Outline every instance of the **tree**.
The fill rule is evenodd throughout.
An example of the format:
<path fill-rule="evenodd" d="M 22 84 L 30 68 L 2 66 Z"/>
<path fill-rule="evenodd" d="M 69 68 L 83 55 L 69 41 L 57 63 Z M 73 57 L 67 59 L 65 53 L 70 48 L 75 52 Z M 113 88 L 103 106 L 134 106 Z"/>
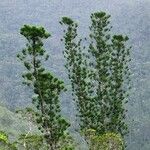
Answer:
<path fill-rule="evenodd" d="M 87 67 L 86 54 L 83 53 L 83 49 L 85 49 L 85 47 L 81 47 L 81 43 L 82 41 L 80 38 L 78 41 L 77 36 L 77 29 L 78 25 L 71 19 L 67 17 L 63 17 L 61 22 L 60 23 L 61 25 L 65 25 L 66 27 L 65 31 L 64 29 L 65 34 L 62 40 L 65 44 L 64 56 L 66 59 L 66 63 L 65 67 L 67 68 L 68 72 L 68 76 L 71 82 L 72 88 L 72 94 L 73 98 L 76 103 L 78 114 L 77 116 L 80 118 L 80 122 L 79 122 L 81 130 L 84 129 L 94 128 L 94 123 L 93 119 L 95 118 L 94 109 L 95 109 L 93 104 L 91 101 L 90 94 L 91 96 L 88 86 L 92 85 L 88 81 L 88 77 L 89 71 L 88 73 Z"/>
<path fill-rule="evenodd" d="M 61 92 L 65 90 L 63 83 L 63 82 L 53 75 L 42 66 L 43 61 L 48 59 L 48 56 L 43 48 L 43 40 L 48 38 L 51 34 L 47 33 L 43 27 L 38 27 L 34 26 L 24 25 L 21 29 L 21 33 L 27 40 L 26 48 L 22 50 L 22 51 L 19 55 L 18 53 L 18 58 L 22 61 L 26 69 L 26 72 L 22 75 L 24 79 L 24 84 L 28 86 L 33 89 L 34 95 L 32 101 L 35 107 L 36 122 L 38 125 L 40 130 L 43 134 L 46 141 L 48 145 L 48 149 L 52 150 L 56 150 L 60 148 L 61 145 L 59 145 L 59 139 L 64 135 L 64 131 L 69 127 L 69 123 L 62 117 L 60 113 L 61 111 L 60 107 L 59 96 Z"/>
<path fill-rule="evenodd" d="M 125 122 L 125 112 L 126 112 L 124 104 L 127 102 L 128 92 L 130 88 L 129 81 L 130 81 L 129 77 L 130 73 L 129 69 L 130 55 L 130 48 L 126 45 L 126 41 L 128 41 L 128 37 L 121 35 L 115 35 L 111 36 L 110 32 L 112 27 L 110 25 L 110 20 L 109 22 L 110 15 L 108 15 L 104 12 L 96 12 L 91 15 L 91 20 L 92 24 L 90 28 L 90 36 L 91 42 L 89 47 L 90 61 L 90 67 L 92 68 L 91 72 L 92 76 L 91 80 L 92 80 L 95 86 L 95 90 L 93 94 L 95 94 L 95 98 L 99 109 L 98 118 L 97 123 L 98 121 L 98 127 L 97 129 L 100 134 L 103 134 L 107 132 L 112 132 L 121 134 L 122 136 L 126 135 L 127 131 L 127 126 Z"/>
<path fill-rule="evenodd" d="M 77 29 L 77 25 L 71 18 L 63 17 L 60 23 L 67 26 L 63 40 L 65 44 L 64 56 L 66 59 L 66 67 L 68 70 L 68 75 L 72 85 L 72 92 L 77 105 L 77 109 L 79 113 L 81 130 L 94 129 L 98 135 L 102 135 L 109 132 L 120 134 L 123 136 L 127 134 L 127 126 L 125 122 L 125 103 L 127 103 L 128 93 L 129 88 L 130 90 L 129 81 L 129 77 L 130 73 L 129 69 L 130 55 L 130 49 L 126 45 L 127 40 L 128 42 L 128 37 L 121 35 L 111 35 L 110 30 L 111 32 L 110 20 L 109 22 L 110 15 L 108 15 L 104 12 L 98 12 L 91 14 L 91 22 L 89 40 L 89 46 L 87 50 L 84 46 L 82 49 L 81 42 L 83 40 L 78 40 Z"/>
<path fill-rule="evenodd" d="M 125 121 L 126 117 L 126 112 L 127 112 L 125 104 L 129 101 L 128 100 L 129 92 L 131 88 L 130 83 L 130 75 L 129 62 L 131 61 L 130 56 L 130 51 L 131 47 L 127 47 L 126 44 L 127 46 L 126 42 L 128 41 L 128 37 L 127 36 L 119 35 L 114 35 L 112 39 L 112 43 L 110 67 L 111 73 L 110 82 L 111 80 L 110 86 L 111 88 L 110 93 L 111 91 L 110 100 L 110 108 L 111 112 L 110 117 L 109 115 L 111 121 L 110 122 L 109 126 L 108 126 L 111 132 L 119 133 L 124 137 L 128 132 L 128 127 Z"/>

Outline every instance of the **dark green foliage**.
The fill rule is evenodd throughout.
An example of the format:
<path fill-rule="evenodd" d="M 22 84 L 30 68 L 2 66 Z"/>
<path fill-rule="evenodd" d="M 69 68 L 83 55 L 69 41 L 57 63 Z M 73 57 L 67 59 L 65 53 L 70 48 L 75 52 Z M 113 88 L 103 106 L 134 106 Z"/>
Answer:
<path fill-rule="evenodd" d="M 36 124 L 37 122 L 39 128 L 43 134 L 46 141 L 49 146 L 49 149 L 54 150 L 58 149 L 60 146 L 58 143 L 60 139 L 63 135 L 65 130 L 69 127 L 69 125 L 66 121 L 61 115 L 60 112 L 61 112 L 59 100 L 59 96 L 65 89 L 62 81 L 57 78 L 48 71 L 47 72 L 43 66 L 42 67 L 42 62 L 48 58 L 48 55 L 45 54 L 45 50 L 43 48 L 43 44 L 42 40 L 47 39 L 50 35 L 46 32 L 44 28 L 40 27 L 31 26 L 25 25 L 21 30 L 21 34 L 24 35 L 28 42 L 26 45 L 27 47 L 21 51 L 23 52 L 17 56 L 23 63 L 26 68 L 27 72 L 23 74 L 24 82 L 24 83 L 32 88 L 34 93 L 33 99 L 33 103 L 36 108 L 35 114 L 36 116 Z"/>
<path fill-rule="evenodd" d="M 67 28 L 65 32 L 64 41 L 65 44 L 64 57 L 67 59 L 65 67 L 67 68 L 68 72 L 69 79 L 71 80 L 72 89 L 72 93 L 74 100 L 76 103 L 78 111 L 79 112 L 78 115 L 80 119 L 80 125 L 81 129 L 84 129 L 85 127 L 90 128 L 93 123 L 93 120 L 95 116 L 92 112 L 94 108 L 93 107 L 93 102 L 92 104 L 89 97 L 90 93 L 91 92 L 88 92 L 87 84 L 88 82 L 88 76 L 87 63 L 85 58 L 85 54 L 83 53 L 83 49 L 85 49 L 81 47 L 81 41 L 83 40 L 78 40 L 77 37 L 77 28 L 78 26 L 76 22 L 70 21 L 68 21 L 72 19 L 65 17 L 63 17 L 61 23 L 61 24 L 65 24 Z M 90 118 L 89 116 L 90 114 Z"/>
<path fill-rule="evenodd" d="M 60 150 L 75 150 L 76 148 L 75 149 L 76 146 L 74 140 L 69 134 L 67 131 L 61 138 L 60 141 L 59 145 L 60 144 L 61 145 Z"/>
<path fill-rule="evenodd" d="M 124 136 L 127 132 L 127 126 L 125 123 L 125 105 L 128 95 L 127 93 L 129 88 L 129 76 L 130 74 L 128 64 L 130 60 L 129 55 L 130 57 L 130 48 L 127 47 L 125 42 L 129 39 L 121 35 L 114 35 L 113 38 L 110 34 L 111 27 L 109 26 L 110 22 L 109 20 L 110 16 L 103 12 L 98 12 L 91 15 L 92 24 L 90 28 L 91 33 L 90 36 L 91 42 L 89 48 L 89 53 L 92 58 L 90 56 L 90 63 L 92 78 L 93 82 L 95 86 L 95 92 L 94 90 L 95 97 L 99 111 L 98 118 L 100 119 L 98 120 L 99 124 L 97 128 L 99 133 L 103 134 L 110 131 L 115 133 L 119 133 Z"/>
<path fill-rule="evenodd" d="M 106 132 L 107 130 L 107 126 L 106 122 L 110 120 L 106 117 L 110 114 L 109 107 L 109 91 L 110 83 L 109 85 L 110 80 L 109 73 L 108 67 L 109 69 L 110 55 L 110 50 L 109 41 L 110 35 L 109 33 L 110 27 L 106 26 L 109 24 L 108 18 L 111 17 L 105 14 L 107 13 L 103 12 L 98 12 L 91 15 L 91 23 L 92 23 L 90 27 L 90 43 L 88 51 L 90 60 L 89 58 L 90 79 L 92 82 L 94 89 L 93 87 L 92 92 L 93 98 L 90 100 L 93 101 L 96 108 L 94 112 L 92 113 L 94 113 L 96 117 L 95 116 L 94 124 L 97 126 L 93 129 L 96 129 L 97 133 L 102 134 Z"/>
<path fill-rule="evenodd" d="M 126 45 L 126 41 L 128 40 L 128 37 L 120 35 L 114 35 L 112 39 L 112 45 L 110 67 L 111 73 L 110 82 L 111 80 L 110 86 L 111 84 L 110 97 L 111 101 L 110 102 L 110 109 L 112 112 L 113 113 L 109 116 L 111 120 L 109 127 L 113 132 L 118 132 L 122 135 L 126 135 L 127 131 L 127 125 L 125 122 L 126 112 L 125 105 L 128 101 L 127 99 L 129 94 L 130 86 L 130 72 L 129 68 L 130 56 L 130 49 L 132 48 L 128 48 Z"/>
<path fill-rule="evenodd" d="M 63 17 L 62 19 L 62 23 L 61 21 L 60 24 L 64 24 L 63 23 L 67 25 L 73 25 L 74 23 L 75 22 L 71 19 L 67 17 Z"/>
<path fill-rule="evenodd" d="M 61 24 L 64 24 L 68 27 L 65 31 L 64 41 L 65 45 L 64 55 L 66 59 L 66 66 L 72 86 L 72 92 L 77 105 L 77 108 L 79 113 L 81 130 L 94 129 L 98 135 L 104 134 L 110 132 L 118 133 L 124 136 L 127 132 L 127 126 L 125 122 L 125 103 L 127 103 L 128 93 L 127 93 L 130 88 L 129 83 L 129 78 L 130 72 L 128 67 L 130 60 L 130 49 L 126 45 L 126 41 L 129 39 L 126 36 L 118 35 L 111 36 L 110 32 L 111 28 L 109 19 L 111 15 L 108 15 L 104 12 L 96 12 L 91 15 L 90 37 L 89 47 L 87 51 L 82 48 L 81 43 L 82 40 L 78 40 L 77 33 L 77 24 L 71 21 L 71 24 L 70 21 L 71 19 L 64 17 L 62 20 Z"/>

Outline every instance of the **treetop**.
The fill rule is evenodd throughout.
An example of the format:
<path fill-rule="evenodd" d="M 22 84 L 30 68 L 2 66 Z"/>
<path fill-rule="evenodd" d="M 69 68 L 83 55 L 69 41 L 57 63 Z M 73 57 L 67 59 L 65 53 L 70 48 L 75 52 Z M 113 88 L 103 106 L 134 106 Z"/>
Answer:
<path fill-rule="evenodd" d="M 46 31 L 43 27 L 39 26 L 40 27 L 29 25 L 25 25 L 21 28 L 20 33 L 20 34 L 24 36 L 28 39 L 29 38 L 30 39 L 37 38 L 41 38 L 46 39 L 51 36 L 47 31 L 46 33 Z"/>

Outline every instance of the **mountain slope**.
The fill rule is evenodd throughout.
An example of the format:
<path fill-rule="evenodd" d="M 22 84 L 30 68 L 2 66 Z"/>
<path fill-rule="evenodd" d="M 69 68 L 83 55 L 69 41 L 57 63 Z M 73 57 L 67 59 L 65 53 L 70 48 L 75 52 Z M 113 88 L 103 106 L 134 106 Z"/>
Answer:
<path fill-rule="evenodd" d="M 19 135 L 23 133 L 27 133 L 29 129 L 28 126 L 28 122 L 22 119 L 20 119 L 19 115 L 16 114 L 7 109 L 6 107 L 0 106 L 0 130 L 5 131 L 10 137 L 10 139 L 15 140 L 18 136 Z M 37 130 L 38 129 L 34 128 L 33 133 L 37 132 Z"/>

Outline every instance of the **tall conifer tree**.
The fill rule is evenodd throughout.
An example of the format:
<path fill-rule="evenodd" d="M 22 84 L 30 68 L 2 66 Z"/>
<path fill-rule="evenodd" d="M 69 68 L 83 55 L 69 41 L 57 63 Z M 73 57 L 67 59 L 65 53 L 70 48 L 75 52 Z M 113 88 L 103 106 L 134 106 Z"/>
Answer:
<path fill-rule="evenodd" d="M 126 44 L 128 37 L 121 35 L 111 35 L 111 28 L 109 19 L 111 15 L 108 15 L 104 12 L 96 12 L 91 15 L 90 37 L 90 44 L 88 49 L 83 50 L 81 44 L 80 40 L 78 40 L 77 31 L 77 25 L 74 21 L 69 18 L 65 17 L 62 19 L 61 24 L 67 25 L 64 38 L 65 48 L 64 55 L 66 59 L 66 67 L 68 70 L 69 77 L 71 81 L 73 89 L 74 99 L 76 100 L 79 113 L 81 129 L 94 129 L 98 135 L 101 135 L 110 132 L 114 132 L 123 136 L 127 133 L 127 126 L 125 122 L 125 105 L 128 96 L 129 84 L 129 77 L 130 73 L 129 69 L 130 55 L 130 48 L 127 47 Z M 84 52 L 88 53 L 87 57 L 84 57 Z M 79 90 L 82 94 L 77 94 Z M 82 70 L 85 70 L 82 74 Z"/>
<path fill-rule="evenodd" d="M 47 33 L 43 27 L 38 27 L 34 26 L 24 25 L 21 29 L 21 33 L 27 40 L 26 49 L 25 47 L 19 55 L 18 53 L 18 58 L 22 61 L 26 69 L 26 71 L 23 75 L 24 80 L 24 84 L 25 84 L 32 88 L 34 95 L 32 100 L 35 107 L 36 117 L 36 121 L 39 127 L 39 128 L 43 134 L 48 145 L 48 149 L 52 150 L 56 150 L 60 148 L 59 142 L 60 138 L 64 136 L 64 133 L 69 126 L 69 125 L 66 121 L 61 115 L 60 113 L 61 111 L 60 107 L 59 96 L 64 89 L 63 81 L 60 80 L 56 77 L 50 72 L 45 69 L 42 64 L 42 62 L 48 59 L 48 56 L 43 48 L 43 40 L 48 38 L 51 34 Z"/>
<path fill-rule="evenodd" d="M 94 109 L 95 106 L 93 102 L 91 101 L 91 97 L 90 97 L 92 92 L 89 90 L 91 85 L 91 84 L 88 80 L 89 71 L 87 67 L 88 63 L 86 59 L 85 55 L 83 52 L 84 47 L 81 46 L 81 39 L 78 39 L 77 34 L 77 29 L 78 25 L 71 19 L 67 17 L 63 17 L 61 23 L 60 21 L 61 24 L 66 26 L 64 38 L 63 40 L 65 44 L 64 56 L 66 59 L 66 65 L 65 65 L 68 71 L 68 75 L 70 80 L 71 80 L 73 98 L 76 103 L 78 114 L 77 116 L 80 118 L 80 122 L 79 122 L 81 130 L 84 129 L 94 128 L 95 127 L 94 122 L 95 114 L 93 113 L 95 108 Z"/>
<path fill-rule="evenodd" d="M 90 68 L 92 68 L 92 72 L 93 76 L 92 80 L 95 86 L 95 92 L 94 92 L 97 104 L 96 104 L 99 108 L 98 119 L 99 125 L 97 131 L 101 134 L 108 132 L 112 132 L 119 133 L 123 136 L 127 133 L 127 126 L 125 122 L 125 105 L 128 95 L 127 93 L 130 87 L 129 84 L 129 77 L 130 73 L 129 69 L 130 53 L 130 49 L 126 45 L 126 41 L 128 41 L 128 37 L 121 35 L 115 35 L 111 36 L 110 32 L 112 27 L 110 25 L 110 20 L 109 22 L 110 15 L 108 15 L 104 12 L 96 12 L 91 15 L 91 20 L 92 24 L 90 27 L 90 36 L 91 42 L 89 47 L 90 63 Z"/>

